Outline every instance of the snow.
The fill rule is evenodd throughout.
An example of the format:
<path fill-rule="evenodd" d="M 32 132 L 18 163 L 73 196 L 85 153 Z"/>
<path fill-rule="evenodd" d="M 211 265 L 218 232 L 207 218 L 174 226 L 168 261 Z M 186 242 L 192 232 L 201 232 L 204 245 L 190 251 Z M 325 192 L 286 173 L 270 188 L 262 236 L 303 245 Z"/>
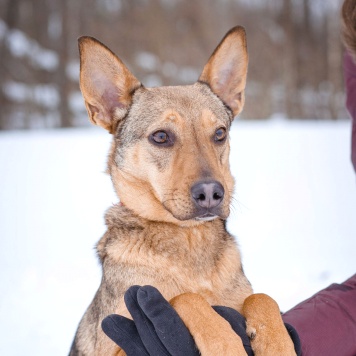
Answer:
<path fill-rule="evenodd" d="M 58 56 L 54 51 L 46 49 L 42 47 L 34 40 L 29 38 L 25 33 L 17 29 L 7 30 L 6 39 L 6 43 L 10 51 L 13 56 L 22 58 L 25 57 L 29 58 L 34 66 L 37 68 L 49 71 L 55 70 L 58 66 L 59 61 Z M 0 26 L 4 27 L 2 23 Z"/>
<path fill-rule="evenodd" d="M 255 123 L 239 123 L 236 128 L 237 139 L 232 141 L 232 169 L 236 178 L 236 208 L 229 225 L 230 231 L 234 233 L 241 245 L 245 270 L 253 285 L 256 292 L 263 292 L 275 297 L 284 311 L 318 290 L 335 281 L 340 282 L 356 272 L 356 183 L 350 160 L 350 124 L 346 122 L 290 122 L 275 120 L 266 125 Z"/>
<path fill-rule="evenodd" d="M 60 101 L 57 89 L 53 85 L 49 85 L 44 84 L 40 85 L 30 85 L 19 82 L 9 81 L 3 84 L 3 89 L 6 94 L 7 98 L 18 103 L 20 103 L 31 100 L 35 103 L 43 106 L 50 109 L 56 109 Z"/>
<path fill-rule="evenodd" d="M 104 232 L 103 213 L 116 200 L 109 177 L 103 173 L 111 136 L 97 128 L 82 129 L 0 133 L 0 235 L 2 240 L 0 254 L 1 268 L 0 313 L 2 317 L 0 351 L 1 355 L 60 355 L 67 354 L 79 320 L 90 302 L 100 282 L 100 271 L 93 247 Z M 245 271 L 256 292 L 268 293 L 277 300 L 283 311 L 331 283 L 343 281 L 356 271 L 356 176 L 349 161 L 350 137 L 350 122 L 287 121 L 276 119 L 262 122 L 237 122 L 233 127 L 231 135 L 231 165 L 236 181 L 236 193 L 228 228 L 236 237 L 241 247 Z"/>

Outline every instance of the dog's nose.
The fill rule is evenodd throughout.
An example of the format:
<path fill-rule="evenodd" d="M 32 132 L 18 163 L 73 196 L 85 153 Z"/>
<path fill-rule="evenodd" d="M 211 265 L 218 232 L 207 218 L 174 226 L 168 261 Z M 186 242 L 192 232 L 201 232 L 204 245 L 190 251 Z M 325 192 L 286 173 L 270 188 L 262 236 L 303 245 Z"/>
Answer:
<path fill-rule="evenodd" d="M 191 194 L 193 198 L 198 205 L 203 208 L 213 208 L 219 205 L 223 199 L 224 195 L 224 189 L 222 185 L 216 181 L 211 182 L 199 182 L 192 186 L 191 190 Z"/>

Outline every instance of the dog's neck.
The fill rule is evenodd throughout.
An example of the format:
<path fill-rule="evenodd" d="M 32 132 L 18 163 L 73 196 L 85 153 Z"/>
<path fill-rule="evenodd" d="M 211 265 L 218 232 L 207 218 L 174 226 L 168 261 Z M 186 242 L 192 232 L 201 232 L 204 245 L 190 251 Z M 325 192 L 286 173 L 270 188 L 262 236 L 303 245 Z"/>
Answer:
<path fill-rule="evenodd" d="M 211 229 L 211 224 L 213 221 L 218 222 L 218 226 L 219 225 L 225 226 L 225 220 L 218 218 L 211 220 L 202 220 L 182 221 L 182 224 L 147 219 L 146 217 L 141 216 L 128 207 L 128 206 L 121 201 L 120 201 L 107 210 L 105 217 L 106 224 L 108 227 L 112 225 L 122 226 L 126 226 L 128 222 L 132 222 L 128 225 L 132 226 L 133 221 L 137 226 L 149 224 L 159 226 L 160 228 L 163 226 L 168 226 L 173 229 L 182 230 L 195 228 L 201 226 L 206 226 L 208 225 Z"/>
<path fill-rule="evenodd" d="M 216 245 L 221 237 L 224 241 L 229 234 L 225 231 L 225 221 L 218 218 L 212 221 L 198 222 L 193 226 L 180 226 L 175 223 L 151 221 L 136 214 L 122 203 L 118 203 L 110 208 L 106 213 L 105 220 L 108 232 L 99 242 L 97 246 L 98 255 L 102 261 L 107 253 L 107 246 L 113 242 L 113 239 L 119 239 L 121 245 L 130 244 L 134 244 L 136 240 L 138 245 L 146 246 L 144 249 L 148 248 L 146 245 L 150 244 L 150 247 L 155 246 L 158 252 L 160 248 L 159 245 L 165 245 L 169 244 L 172 248 L 172 253 L 177 253 L 176 249 L 184 250 L 197 249 L 202 251 L 209 245 Z M 126 248 L 121 246 L 124 250 Z"/>

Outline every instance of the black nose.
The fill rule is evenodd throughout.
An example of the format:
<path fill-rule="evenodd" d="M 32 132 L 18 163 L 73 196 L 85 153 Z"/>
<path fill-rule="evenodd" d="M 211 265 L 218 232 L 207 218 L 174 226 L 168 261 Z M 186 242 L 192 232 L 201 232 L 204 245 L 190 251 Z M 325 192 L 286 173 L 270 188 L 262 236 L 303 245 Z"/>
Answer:
<path fill-rule="evenodd" d="M 198 205 L 203 208 L 213 208 L 219 205 L 223 199 L 224 195 L 224 188 L 220 183 L 216 181 L 210 182 L 200 182 L 195 184 L 191 189 L 191 194 L 193 198 Z"/>

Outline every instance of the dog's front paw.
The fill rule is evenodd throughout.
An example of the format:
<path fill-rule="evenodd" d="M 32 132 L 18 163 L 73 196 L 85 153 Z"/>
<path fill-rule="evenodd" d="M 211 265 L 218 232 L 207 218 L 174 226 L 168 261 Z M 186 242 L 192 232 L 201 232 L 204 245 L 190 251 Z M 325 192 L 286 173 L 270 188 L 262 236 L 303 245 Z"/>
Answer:
<path fill-rule="evenodd" d="M 202 356 L 214 356 L 218 355 L 235 356 L 246 356 L 247 354 L 245 350 L 240 336 L 235 333 L 229 322 L 219 315 L 202 296 L 194 293 L 185 293 L 173 298 L 170 302 L 181 318 L 192 335 Z"/>
<path fill-rule="evenodd" d="M 251 341 L 251 345 L 254 352 L 255 356 L 274 356 L 278 355 L 289 356 L 294 356 L 296 355 L 293 343 L 283 323 L 277 303 L 271 298 L 264 294 L 253 294 L 244 301 L 243 309 L 243 313 L 246 319 L 246 331 Z"/>

